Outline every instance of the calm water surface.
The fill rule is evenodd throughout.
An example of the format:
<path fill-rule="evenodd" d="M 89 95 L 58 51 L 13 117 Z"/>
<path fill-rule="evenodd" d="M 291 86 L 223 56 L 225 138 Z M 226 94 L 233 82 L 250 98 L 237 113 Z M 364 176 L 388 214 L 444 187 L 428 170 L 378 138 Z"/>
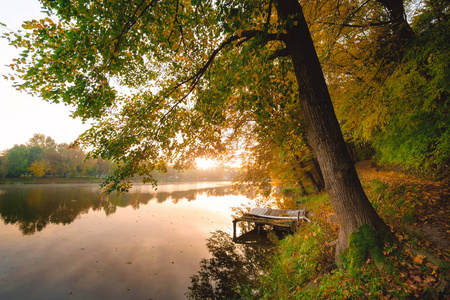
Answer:
<path fill-rule="evenodd" d="M 0 230 L 0 299 L 185 299 L 191 276 L 198 272 L 201 259 L 211 256 L 205 244 L 211 233 L 221 230 L 231 234 L 232 226 L 231 208 L 250 201 L 243 196 L 231 194 L 225 183 L 190 183 L 186 184 L 160 184 L 157 191 L 146 185 L 137 185 L 126 195 L 99 196 L 98 184 L 48 185 L 0 185 Z"/>

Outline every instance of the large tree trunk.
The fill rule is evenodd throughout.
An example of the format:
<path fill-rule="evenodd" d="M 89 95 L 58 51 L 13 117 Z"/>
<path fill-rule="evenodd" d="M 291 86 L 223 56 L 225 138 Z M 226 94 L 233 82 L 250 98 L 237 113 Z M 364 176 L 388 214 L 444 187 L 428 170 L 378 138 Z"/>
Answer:
<path fill-rule="evenodd" d="M 371 227 L 378 233 L 383 235 L 390 231 L 387 226 L 375 211 L 365 194 L 358 178 L 353 162 L 350 157 L 337 120 L 319 61 L 305 20 L 298 0 L 278 0 L 276 5 L 279 17 L 286 20 L 286 33 L 284 41 L 293 63 L 299 89 L 299 97 L 307 129 L 307 139 L 315 152 L 324 178 L 326 190 L 328 191 L 331 203 L 335 211 L 340 224 L 340 230 L 338 243 L 336 251 L 337 256 L 344 249 L 348 247 L 348 240 L 351 233 L 359 231 L 362 225 L 367 225 Z"/>
<path fill-rule="evenodd" d="M 414 37 L 414 32 L 408 23 L 406 17 L 403 0 L 375 0 L 384 6 L 388 10 L 389 18 L 391 22 L 390 27 L 393 30 L 394 36 L 400 43 L 406 43 Z"/>
<path fill-rule="evenodd" d="M 317 161 L 314 157 L 312 160 L 312 170 L 310 170 L 314 172 L 307 171 L 303 171 L 304 175 L 308 178 L 312 186 L 314 191 L 316 194 L 324 190 L 325 189 L 325 185 L 323 179 L 319 166 L 317 165 Z M 297 162 L 301 169 L 305 169 L 306 168 L 306 164 L 302 161 L 298 155 L 294 155 Z M 318 174 L 317 175 L 317 181 L 315 178 L 313 174 L 314 173 Z"/>

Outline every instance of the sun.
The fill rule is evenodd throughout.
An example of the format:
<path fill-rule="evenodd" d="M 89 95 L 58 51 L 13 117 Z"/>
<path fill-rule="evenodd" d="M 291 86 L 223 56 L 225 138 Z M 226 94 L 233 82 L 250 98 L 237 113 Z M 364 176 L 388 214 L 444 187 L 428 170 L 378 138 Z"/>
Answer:
<path fill-rule="evenodd" d="M 200 158 L 196 158 L 195 161 L 198 169 L 202 169 L 204 170 L 212 168 L 218 166 L 218 162 L 210 159 Z"/>

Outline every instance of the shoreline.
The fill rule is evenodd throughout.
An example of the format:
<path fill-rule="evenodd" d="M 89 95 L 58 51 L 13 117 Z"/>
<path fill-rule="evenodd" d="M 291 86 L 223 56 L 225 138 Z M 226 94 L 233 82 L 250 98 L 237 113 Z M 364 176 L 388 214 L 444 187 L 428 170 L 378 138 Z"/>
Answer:
<path fill-rule="evenodd" d="M 96 183 L 100 184 L 107 178 L 35 178 L 37 179 L 31 178 L 8 178 L 0 181 L 0 185 L 12 185 L 19 184 L 17 185 L 26 184 L 61 184 L 92 183 Z M 205 182 L 219 182 L 230 183 L 233 181 L 225 180 L 218 181 L 216 180 L 203 180 L 194 179 L 187 181 L 179 181 L 175 180 L 171 181 L 158 181 L 158 185 L 160 184 L 171 183 L 175 184 L 176 183 Z M 134 184 L 142 184 L 142 180 L 132 180 L 131 183 Z"/>

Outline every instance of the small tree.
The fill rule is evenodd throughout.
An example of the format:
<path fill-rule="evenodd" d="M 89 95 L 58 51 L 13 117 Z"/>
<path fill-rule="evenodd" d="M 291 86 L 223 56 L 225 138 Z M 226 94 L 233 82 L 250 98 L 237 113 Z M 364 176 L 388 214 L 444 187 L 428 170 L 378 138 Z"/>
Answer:
<path fill-rule="evenodd" d="M 14 147 L 6 151 L 5 159 L 8 172 L 8 176 L 18 177 L 26 173 L 29 165 L 29 155 L 30 157 L 29 149 L 24 145 L 15 145 Z"/>
<path fill-rule="evenodd" d="M 50 170 L 50 166 L 49 165 L 46 161 L 43 160 L 39 161 L 33 161 L 28 169 L 32 174 L 33 176 L 37 177 L 41 177 L 45 176 L 48 171 Z"/>

